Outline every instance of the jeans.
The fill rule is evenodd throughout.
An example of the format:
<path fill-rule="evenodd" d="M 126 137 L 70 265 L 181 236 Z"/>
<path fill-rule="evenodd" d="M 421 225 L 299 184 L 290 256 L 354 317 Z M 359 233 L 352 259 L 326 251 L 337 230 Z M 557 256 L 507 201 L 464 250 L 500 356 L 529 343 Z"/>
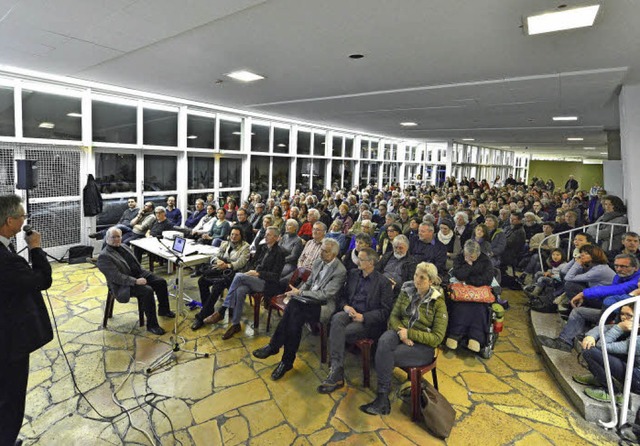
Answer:
<path fill-rule="evenodd" d="M 415 342 L 413 346 L 408 346 L 402 342 L 396 332 L 392 330 L 388 330 L 380 337 L 375 358 L 375 365 L 378 382 L 377 393 L 389 393 L 391 388 L 392 376 L 394 367 L 411 367 L 427 365 L 434 361 L 434 348 L 426 345 Z"/>
<path fill-rule="evenodd" d="M 599 321 L 601 314 L 601 310 L 582 306 L 573 309 L 570 314 L 567 323 L 558 337 L 568 344 L 573 346 L 574 338 L 579 335 L 585 332 L 587 328 L 586 326 L 588 322 L 595 323 Z"/>
<path fill-rule="evenodd" d="M 235 276 L 233 281 L 230 286 L 228 293 L 224 301 L 223 306 L 227 308 L 234 308 L 232 322 L 235 326 L 240 323 L 245 297 L 248 293 L 263 292 L 266 282 L 258 277 L 251 276 L 241 273 Z"/>
<path fill-rule="evenodd" d="M 287 365 L 293 365 L 302 335 L 302 331 L 305 323 L 314 323 L 319 321 L 321 305 L 307 304 L 291 299 L 284 312 L 283 316 L 274 333 L 269 343 L 274 352 L 284 345 L 284 352 L 282 358 L 282 362 Z"/>
<path fill-rule="evenodd" d="M 365 328 L 364 323 L 352 321 L 351 317 L 344 311 L 341 311 L 332 316 L 329 338 L 330 355 L 332 368 L 338 368 L 343 367 L 344 361 L 344 352 L 346 342 L 353 342 L 367 337 L 367 332 Z"/>
<path fill-rule="evenodd" d="M 601 386 L 606 387 L 607 385 L 604 363 L 604 359 L 602 351 L 599 347 L 593 347 L 583 352 L 583 356 L 588 365 L 589 370 L 594 376 Z M 622 383 L 624 382 L 626 371 L 626 355 L 623 357 L 608 353 L 608 360 L 612 377 Z M 636 393 L 640 393 L 640 370 L 634 368 L 632 373 L 631 392 Z"/>

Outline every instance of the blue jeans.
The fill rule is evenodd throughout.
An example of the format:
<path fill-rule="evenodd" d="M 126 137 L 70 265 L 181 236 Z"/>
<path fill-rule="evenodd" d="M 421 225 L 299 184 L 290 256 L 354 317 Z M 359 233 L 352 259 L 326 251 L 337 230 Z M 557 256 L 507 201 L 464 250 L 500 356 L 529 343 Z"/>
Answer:
<path fill-rule="evenodd" d="M 568 344 L 573 346 L 574 338 L 586 331 L 588 322 L 592 323 L 596 323 L 600 320 L 601 310 L 582 306 L 573 309 L 570 314 L 567 323 L 558 337 Z"/>

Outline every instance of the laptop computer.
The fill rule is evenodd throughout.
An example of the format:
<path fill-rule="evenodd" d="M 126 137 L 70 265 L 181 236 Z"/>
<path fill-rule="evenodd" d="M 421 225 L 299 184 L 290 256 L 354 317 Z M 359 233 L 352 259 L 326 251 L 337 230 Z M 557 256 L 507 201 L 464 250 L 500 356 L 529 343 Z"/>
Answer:
<path fill-rule="evenodd" d="M 176 254 L 181 256 L 184 252 L 186 244 L 186 239 L 181 237 L 175 237 L 174 241 L 173 242 L 171 250 Z"/>

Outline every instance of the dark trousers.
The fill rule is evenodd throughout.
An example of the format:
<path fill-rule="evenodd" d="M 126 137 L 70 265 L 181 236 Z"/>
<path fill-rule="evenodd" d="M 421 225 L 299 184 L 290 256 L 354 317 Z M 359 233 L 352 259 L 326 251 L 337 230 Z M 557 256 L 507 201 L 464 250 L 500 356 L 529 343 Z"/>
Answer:
<path fill-rule="evenodd" d="M 16 360 L 0 362 L 0 445 L 9 445 L 13 446 L 18 436 L 23 420 L 25 408 L 25 404 L 29 369 L 29 357 L 28 355 Z"/>
<path fill-rule="evenodd" d="M 413 367 L 427 365 L 434 361 L 434 348 L 426 345 L 415 342 L 413 346 L 408 346 L 401 341 L 397 333 L 392 330 L 387 330 L 379 339 L 375 359 L 375 365 L 378 382 L 377 393 L 389 393 L 391 388 L 392 376 L 394 367 Z"/>
<path fill-rule="evenodd" d="M 604 363 L 604 358 L 601 349 L 597 347 L 593 347 L 583 351 L 583 356 L 588 366 L 589 371 L 592 373 L 601 386 L 606 387 L 607 385 Z M 626 371 L 626 356 L 622 357 L 608 353 L 608 360 L 612 377 L 622 383 L 624 382 Z M 634 393 L 640 393 L 640 371 L 634 367 L 633 371 L 630 391 Z M 623 389 L 617 389 L 620 391 Z"/>
<path fill-rule="evenodd" d="M 158 301 L 158 313 L 164 314 L 170 311 L 167 284 L 166 280 L 153 274 L 146 278 L 148 284 L 144 285 L 136 285 L 131 288 L 131 295 L 137 297 L 142 300 L 144 312 L 147 319 L 147 328 L 158 326 L 154 293 L 157 297 Z"/>
<path fill-rule="evenodd" d="M 367 331 L 363 322 L 354 322 L 348 314 L 344 311 L 340 311 L 333 315 L 331 321 L 331 325 L 329 337 L 330 359 L 332 368 L 339 368 L 343 367 L 344 361 L 345 344 L 354 342 L 360 339 L 368 338 Z"/>
<path fill-rule="evenodd" d="M 274 333 L 270 341 L 270 345 L 273 350 L 277 350 L 284 345 L 284 352 L 282 358 L 282 362 L 288 365 L 292 365 L 295 359 L 301 340 L 303 326 L 307 323 L 315 323 L 319 321 L 321 310 L 321 305 L 306 304 L 293 299 L 289 302 L 284 312 L 283 316 Z"/>
<path fill-rule="evenodd" d="M 215 305 L 225 289 L 229 287 L 233 279 L 233 276 L 221 276 L 217 277 L 209 277 L 201 276 L 198 281 L 198 285 L 200 293 L 200 298 L 203 305 L 201 311 L 194 316 L 201 321 L 215 312 Z"/>

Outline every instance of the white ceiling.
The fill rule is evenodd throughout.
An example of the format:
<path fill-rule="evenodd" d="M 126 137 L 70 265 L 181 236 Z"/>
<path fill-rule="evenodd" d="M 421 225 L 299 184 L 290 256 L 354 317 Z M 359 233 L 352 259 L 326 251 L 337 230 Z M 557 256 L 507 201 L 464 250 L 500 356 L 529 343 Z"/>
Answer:
<path fill-rule="evenodd" d="M 606 130 L 619 128 L 617 95 L 621 85 L 640 83 L 640 3 L 635 0 L 604 0 L 594 28 L 527 37 L 520 28 L 522 16 L 556 8 L 562 3 L 570 7 L 595 1 L 499 0 L 159 0 L 0 0 L 0 65 L 30 69 L 270 114 L 399 137 L 431 140 L 475 138 L 475 144 L 528 149 L 533 153 L 565 153 L 596 157 L 606 149 Z M 246 85 L 226 78 L 225 73 L 244 68 L 267 76 L 265 80 Z M 579 115 L 576 123 L 553 123 L 553 115 Z M 399 127 L 401 121 L 418 121 L 419 127 Z M 585 142 L 568 144 L 566 137 L 583 137 Z M 353 61 L 348 54 L 361 53 L 365 58 Z M 584 146 L 598 148 L 585 154 Z"/>

